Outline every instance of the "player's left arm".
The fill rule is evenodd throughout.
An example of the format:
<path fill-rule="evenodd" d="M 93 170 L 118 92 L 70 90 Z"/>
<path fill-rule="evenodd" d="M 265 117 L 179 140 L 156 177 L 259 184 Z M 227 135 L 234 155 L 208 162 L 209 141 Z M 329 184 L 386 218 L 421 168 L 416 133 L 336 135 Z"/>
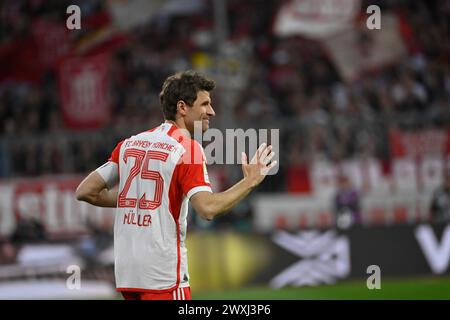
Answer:
<path fill-rule="evenodd" d="M 253 158 L 250 163 L 247 163 L 247 157 L 245 153 L 242 154 L 242 168 L 244 176 L 240 181 L 225 191 L 219 193 L 205 192 L 198 192 L 191 196 L 190 201 L 197 212 L 200 216 L 208 220 L 211 220 L 215 217 L 223 214 L 229 211 L 243 199 L 255 188 L 262 182 L 269 172 L 277 163 L 276 161 L 272 162 L 271 161 L 275 154 L 272 150 L 272 147 L 265 144 L 262 144 Z"/>
<path fill-rule="evenodd" d="M 84 201 L 96 206 L 105 207 L 116 207 L 117 203 L 118 191 L 113 188 L 118 182 L 117 166 L 114 162 L 109 162 L 90 173 L 90 174 L 81 182 L 76 191 L 76 198 L 80 201 Z"/>

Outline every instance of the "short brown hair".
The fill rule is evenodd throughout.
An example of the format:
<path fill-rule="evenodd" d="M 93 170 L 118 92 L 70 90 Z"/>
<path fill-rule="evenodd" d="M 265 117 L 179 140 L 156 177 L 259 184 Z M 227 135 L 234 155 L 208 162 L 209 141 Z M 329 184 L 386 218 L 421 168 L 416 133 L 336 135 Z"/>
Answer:
<path fill-rule="evenodd" d="M 180 72 L 168 77 L 163 84 L 162 89 L 159 95 L 160 102 L 164 116 L 166 120 L 175 120 L 175 116 L 177 111 L 177 105 L 178 101 L 182 100 L 187 104 L 191 106 L 197 98 L 197 92 L 204 90 L 210 92 L 215 88 L 215 82 L 203 75 L 197 72 L 189 70 L 189 71 Z"/>

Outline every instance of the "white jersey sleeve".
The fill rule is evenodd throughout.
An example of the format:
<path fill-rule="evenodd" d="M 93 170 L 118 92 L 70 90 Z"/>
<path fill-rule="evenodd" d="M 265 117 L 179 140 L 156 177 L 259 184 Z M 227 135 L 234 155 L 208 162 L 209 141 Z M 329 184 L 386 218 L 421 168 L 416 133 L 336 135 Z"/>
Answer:
<path fill-rule="evenodd" d="M 112 161 L 109 161 L 104 164 L 95 170 L 103 179 L 108 189 L 112 188 L 119 182 L 119 178 L 118 165 Z"/>
<path fill-rule="evenodd" d="M 119 171 L 119 161 L 120 149 L 124 141 L 120 141 L 117 145 L 112 152 L 110 157 L 106 163 L 96 169 L 96 172 L 100 174 L 109 189 L 113 187 L 118 183 L 120 178 Z"/>

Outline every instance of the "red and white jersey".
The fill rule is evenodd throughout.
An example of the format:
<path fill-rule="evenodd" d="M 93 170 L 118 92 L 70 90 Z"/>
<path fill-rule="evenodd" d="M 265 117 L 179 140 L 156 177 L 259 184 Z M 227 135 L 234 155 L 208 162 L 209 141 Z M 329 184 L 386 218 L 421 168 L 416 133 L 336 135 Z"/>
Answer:
<path fill-rule="evenodd" d="M 115 273 L 117 290 L 125 291 L 169 292 L 176 288 L 189 286 L 189 278 L 187 260 L 187 251 L 185 244 L 187 224 L 188 204 L 190 197 L 200 191 L 212 192 L 207 173 L 204 153 L 200 143 L 179 134 L 176 126 L 170 123 L 164 123 L 154 129 L 141 133 L 124 140 L 116 146 L 109 161 L 117 164 L 119 178 L 118 200 L 114 231 Z"/>

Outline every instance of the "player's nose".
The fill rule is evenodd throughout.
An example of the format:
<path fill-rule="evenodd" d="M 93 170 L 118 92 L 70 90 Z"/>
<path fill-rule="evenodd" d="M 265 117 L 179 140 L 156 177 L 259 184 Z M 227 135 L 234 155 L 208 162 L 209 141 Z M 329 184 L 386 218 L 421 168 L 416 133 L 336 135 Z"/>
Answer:
<path fill-rule="evenodd" d="M 211 104 L 209 104 L 207 111 L 208 116 L 213 117 L 211 116 L 215 116 L 215 112 Z"/>

